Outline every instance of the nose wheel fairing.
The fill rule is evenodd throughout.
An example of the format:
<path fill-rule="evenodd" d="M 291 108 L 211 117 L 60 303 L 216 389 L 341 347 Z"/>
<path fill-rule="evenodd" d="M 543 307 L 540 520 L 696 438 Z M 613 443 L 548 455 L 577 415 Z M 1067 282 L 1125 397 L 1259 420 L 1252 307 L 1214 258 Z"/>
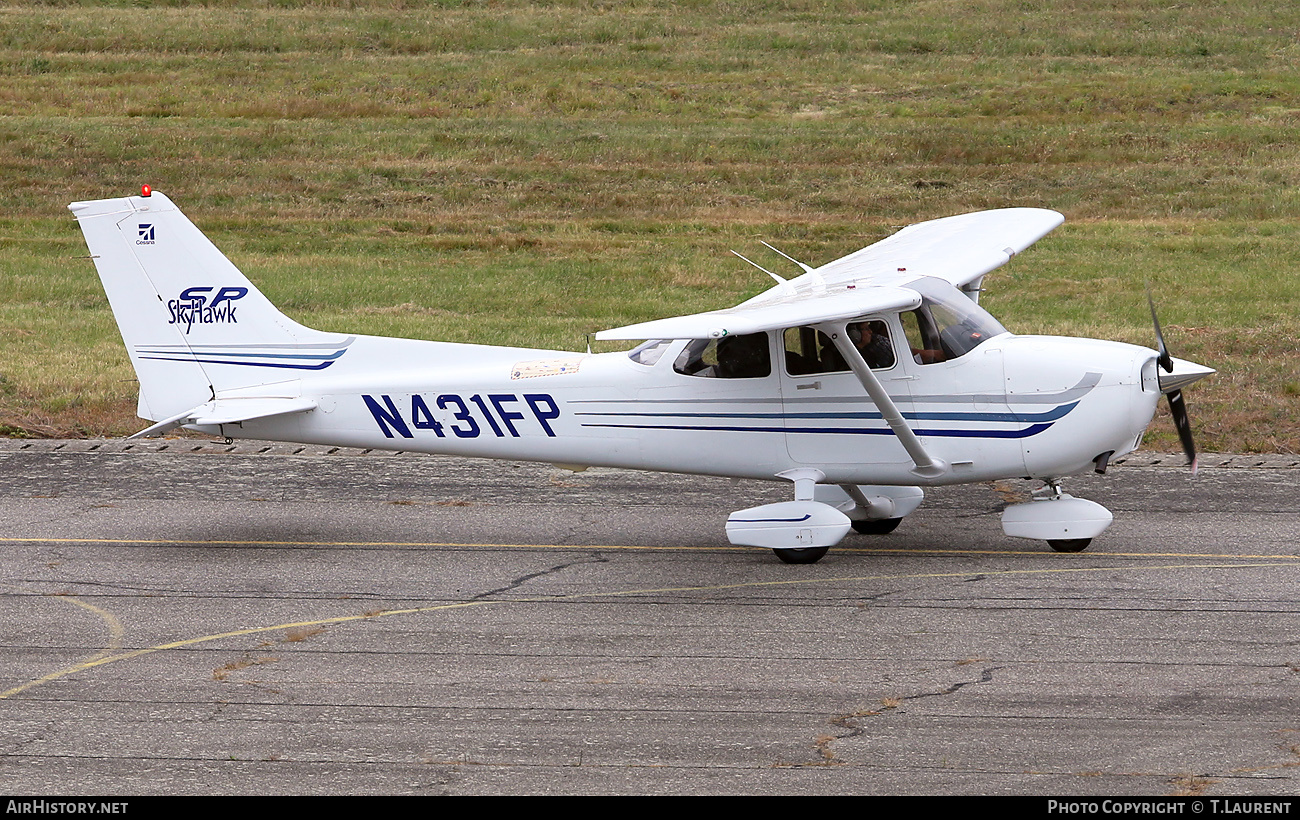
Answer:
<path fill-rule="evenodd" d="M 1093 501 L 1074 497 L 1057 491 L 1051 496 L 1008 506 L 1001 516 L 1002 526 L 1006 536 L 1047 541 L 1056 551 L 1073 552 L 1082 550 L 1090 540 L 1105 531 L 1112 524 L 1113 517 L 1109 510 Z"/>

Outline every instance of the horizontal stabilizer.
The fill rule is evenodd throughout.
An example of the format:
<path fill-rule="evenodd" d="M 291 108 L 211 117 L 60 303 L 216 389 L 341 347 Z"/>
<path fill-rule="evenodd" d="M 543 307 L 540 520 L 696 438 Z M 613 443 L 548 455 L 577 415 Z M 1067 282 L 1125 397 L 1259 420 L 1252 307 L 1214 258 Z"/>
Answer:
<path fill-rule="evenodd" d="M 186 425 L 213 426 L 238 423 L 263 418 L 310 411 L 318 406 L 315 400 L 296 398 L 273 397 L 269 398 L 223 398 L 210 401 L 157 423 L 128 437 L 132 439 L 158 436 L 177 427 Z"/>

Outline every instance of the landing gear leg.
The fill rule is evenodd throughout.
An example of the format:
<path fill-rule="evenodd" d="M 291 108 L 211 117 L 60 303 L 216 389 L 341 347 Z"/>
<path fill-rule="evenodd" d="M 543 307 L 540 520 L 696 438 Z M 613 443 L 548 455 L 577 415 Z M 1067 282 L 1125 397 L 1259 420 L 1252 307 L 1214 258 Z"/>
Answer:
<path fill-rule="evenodd" d="M 815 488 L 815 499 L 835 507 L 849 516 L 853 530 L 860 534 L 884 535 L 893 532 L 907 515 L 911 514 L 923 501 L 924 493 L 921 487 L 856 485 L 847 484 L 835 485 L 818 484 Z"/>

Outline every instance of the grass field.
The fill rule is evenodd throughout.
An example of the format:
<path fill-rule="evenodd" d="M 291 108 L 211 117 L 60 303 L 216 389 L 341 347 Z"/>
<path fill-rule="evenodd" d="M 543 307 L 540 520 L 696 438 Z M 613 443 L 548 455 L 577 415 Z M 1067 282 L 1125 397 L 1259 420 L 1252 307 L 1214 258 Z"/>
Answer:
<path fill-rule="evenodd" d="M 1009 204 L 1051 207 L 1066 213 L 1066 225 L 988 280 L 984 303 L 1013 331 L 1095 336 L 1151 344 L 1143 282 L 1150 281 L 1174 352 L 1221 370 L 1188 393 L 1203 450 L 1300 452 L 1300 300 L 1293 281 L 1300 248 L 1300 9 L 1293 2 L 1202 3 L 1003 0 L 960 2 L 605 3 L 421 2 L 0 3 L 0 434 L 119 434 L 136 430 L 133 376 L 67 202 L 133 193 L 144 181 L 167 193 L 276 303 L 305 324 L 357 332 L 578 349 L 588 332 L 633 321 L 724 306 L 760 291 L 770 281 L 726 252 L 762 256 L 761 238 L 810 263 L 831 260 L 917 220 Z M 1154 424 L 1149 446 L 1176 449 L 1171 424 Z"/>

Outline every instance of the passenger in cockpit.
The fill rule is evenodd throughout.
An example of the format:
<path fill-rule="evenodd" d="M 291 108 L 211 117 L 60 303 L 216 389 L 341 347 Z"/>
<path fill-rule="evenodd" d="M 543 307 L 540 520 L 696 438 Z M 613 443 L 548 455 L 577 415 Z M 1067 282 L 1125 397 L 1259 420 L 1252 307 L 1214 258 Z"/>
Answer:
<path fill-rule="evenodd" d="M 893 349 L 888 334 L 887 327 L 883 321 L 874 320 L 855 323 L 847 326 L 846 330 L 849 338 L 867 365 L 873 369 L 883 369 L 892 367 L 895 361 Z"/>
<path fill-rule="evenodd" d="M 895 358 L 886 323 L 879 320 L 872 320 L 853 323 L 846 326 L 847 336 L 870 369 L 886 369 L 894 366 Z M 833 372 L 849 370 L 848 365 L 830 340 L 823 334 L 818 334 L 823 343 L 822 359 L 825 368 L 817 372 Z"/>

